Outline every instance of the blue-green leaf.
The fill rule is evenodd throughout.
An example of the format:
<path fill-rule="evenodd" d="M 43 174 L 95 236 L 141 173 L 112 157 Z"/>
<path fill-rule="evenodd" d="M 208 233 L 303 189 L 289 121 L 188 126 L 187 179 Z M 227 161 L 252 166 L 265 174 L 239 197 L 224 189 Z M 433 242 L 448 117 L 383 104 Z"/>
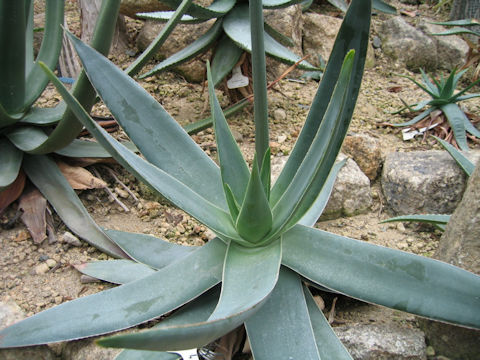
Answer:
<path fill-rule="evenodd" d="M 387 248 L 348 238 L 315 229 L 298 225 L 283 235 L 283 256 L 282 263 L 314 282 L 329 289 L 364 301 L 381 305 L 437 320 L 480 329 L 480 297 L 480 276 L 443 262 L 401 251 Z"/>
<path fill-rule="evenodd" d="M 270 297 L 262 308 L 246 321 L 245 324 L 253 355 L 255 359 L 287 359 L 320 360 L 319 354 L 309 315 L 300 277 L 289 269 L 282 267 L 277 284 Z"/>
<path fill-rule="evenodd" d="M 381 223 L 394 222 L 400 221 L 403 222 L 419 222 L 428 223 L 433 225 L 439 229 L 443 231 L 450 218 L 450 215 L 436 214 L 418 214 L 416 215 L 407 215 L 399 216 L 391 218 L 381 221 Z"/>
<path fill-rule="evenodd" d="M 30 126 L 19 126 L 14 128 L 10 131 L 6 132 L 7 137 L 16 147 L 24 152 L 28 153 L 35 149 L 43 143 L 48 137 L 43 130 L 38 127 Z"/>
<path fill-rule="evenodd" d="M 353 1 L 346 14 L 338 34 L 323 77 L 314 99 L 304 127 L 284 168 L 272 190 L 270 202 L 274 205 L 282 195 L 295 175 L 305 156 L 308 151 L 321 123 L 338 79 L 343 61 L 346 55 L 351 49 L 355 49 L 356 57 L 354 63 L 353 78 L 348 91 L 349 100 L 346 111 L 342 115 L 344 119 L 349 119 L 353 112 L 356 100 L 360 87 L 369 39 L 368 37 L 370 25 L 371 7 L 371 0 L 358 0 Z"/>
<path fill-rule="evenodd" d="M 22 161 L 23 157 L 23 152 L 18 149 L 14 146 L 8 140 L 4 138 L 0 138 L 0 191 L 4 190 L 8 186 L 15 181 L 18 175 Z"/>
<path fill-rule="evenodd" d="M 373 9 L 375 9 L 383 12 L 387 14 L 391 14 L 393 15 L 397 14 L 396 8 L 388 4 L 381 0 L 373 0 L 372 5 Z"/>
<path fill-rule="evenodd" d="M 234 44 L 227 36 L 223 36 L 215 48 L 215 53 L 213 58 L 211 67 L 212 71 L 213 84 L 215 86 L 229 74 L 238 62 L 240 58 L 244 51 Z"/>
<path fill-rule="evenodd" d="M 218 100 L 216 96 L 209 63 L 207 61 L 207 75 L 211 114 L 213 119 L 215 135 L 223 185 L 228 184 L 229 188 L 231 189 L 237 203 L 241 203 L 244 197 L 250 173 L 247 166 L 240 149 L 233 136 L 228 125 Z"/>
<path fill-rule="evenodd" d="M 413 125 L 426 117 L 436 109 L 435 107 L 431 107 L 429 108 L 413 118 L 413 119 L 404 123 L 400 123 L 392 124 L 392 126 L 397 127 L 404 127 Z"/>
<path fill-rule="evenodd" d="M 222 292 L 217 306 L 209 318 L 209 321 L 217 320 L 230 317 L 231 315 L 244 312 L 260 303 L 267 298 L 274 288 L 278 278 L 282 254 L 281 238 L 264 247 L 251 248 L 247 248 L 232 242 L 229 243 L 225 259 L 222 281 Z M 248 284 L 248 291 L 245 291 L 245 284 Z"/>
<path fill-rule="evenodd" d="M 300 0 L 262 0 L 262 4 L 263 8 L 268 9 L 274 9 L 283 8 L 294 5 L 302 1 Z"/>
<path fill-rule="evenodd" d="M 70 144 L 63 148 L 59 150 L 55 151 L 55 153 L 63 156 L 72 157 L 106 158 L 110 158 L 111 156 L 109 152 L 101 146 L 98 142 L 76 139 L 74 139 Z M 122 142 L 122 144 L 132 151 L 138 152 L 138 150 L 133 143 L 128 141 L 126 142 Z"/>
<path fill-rule="evenodd" d="M 150 235 L 131 233 L 122 231 L 105 229 L 105 232 L 112 240 L 133 259 L 156 269 L 160 269 L 187 256 L 199 248 L 195 246 L 184 246 L 177 244 L 168 242 Z"/>
<path fill-rule="evenodd" d="M 249 52 L 252 50 L 249 15 L 248 10 L 248 5 L 237 5 L 225 18 L 223 24 L 224 31 L 237 46 Z M 301 58 L 293 53 L 278 42 L 268 34 L 264 32 L 265 48 L 265 52 L 270 56 L 284 63 L 292 65 L 301 60 Z M 304 60 L 298 64 L 298 68 L 306 70 L 317 70 L 319 69 Z"/>
<path fill-rule="evenodd" d="M 453 146 L 444 140 L 441 139 L 437 137 L 434 138 L 447 150 L 457 163 L 464 171 L 470 177 L 474 170 L 475 166 L 471 161 Z"/>
<path fill-rule="evenodd" d="M 352 358 L 344 346 L 340 341 L 326 319 L 322 312 L 318 307 L 312 295 L 305 285 L 304 288 L 304 294 L 309 314 L 319 353 L 321 359 L 350 360 L 352 360 Z"/>
<path fill-rule="evenodd" d="M 131 260 L 122 259 L 118 260 L 112 260 L 98 261 L 74 266 L 79 271 L 86 275 L 105 281 L 116 284 L 124 284 L 138 280 L 154 273 L 155 270 L 146 265 Z"/>
<path fill-rule="evenodd" d="M 199 19 L 203 19 L 207 20 L 213 18 L 218 18 L 223 16 L 231 10 L 235 4 L 237 0 L 215 0 L 212 4 L 206 7 L 201 6 L 194 3 L 189 7 L 186 13 L 194 17 Z M 162 3 L 172 8 L 172 9 L 176 9 L 180 4 L 181 0 L 162 0 Z"/>
<path fill-rule="evenodd" d="M 53 125 L 59 122 L 62 118 L 67 108 L 65 103 L 61 101 L 56 107 L 52 108 L 44 108 L 32 107 L 28 113 L 22 118 L 20 122 L 24 124 L 29 124 L 33 125 L 44 126 Z"/>
<path fill-rule="evenodd" d="M 467 122 L 468 120 L 464 112 L 460 109 L 458 105 L 454 103 L 443 105 L 439 107 L 445 115 L 447 119 L 449 124 L 453 131 L 455 139 L 460 149 L 464 151 L 469 151 L 465 131 L 465 118 Z"/>
<path fill-rule="evenodd" d="M 4 127 L 6 127 L 16 123 L 17 122 L 22 119 L 22 113 L 13 115 L 7 113 L 7 112 L 4 108 L 0 102 L 0 129 Z"/>
<path fill-rule="evenodd" d="M 162 71 L 165 71 L 181 64 L 193 58 L 207 49 L 217 40 L 222 31 L 222 20 L 218 19 L 208 31 L 186 47 L 165 59 L 148 72 L 140 76 L 140 78 L 144 78 Z"/>
<path fill-rule="evenodd" d="M 103 334 L 133 326 L 153 319 L 173 310 L 197 297 L 220 282 L 224 256 L 226 247 L 220 239 L 214 239 L 187 257 L 150 275 L 139 280 L 92 295 L 80 298 L 49 309 L 8 327 L 0 331 L 0 347 L 9 347 L 26 346 L 75 339 Z"/>
<path fill-rule="evenodd" d="M 50 203 L 67 227 L 83 239 L 100 250 L 115 257 L 126 257 L 124 252 L 108 238 L 90 216 L 80 200 L 53 160 L 46 156 L 42 155 L 33 156 L 24 156 L 23 168 L 29 179 L 38 189 Z"/>

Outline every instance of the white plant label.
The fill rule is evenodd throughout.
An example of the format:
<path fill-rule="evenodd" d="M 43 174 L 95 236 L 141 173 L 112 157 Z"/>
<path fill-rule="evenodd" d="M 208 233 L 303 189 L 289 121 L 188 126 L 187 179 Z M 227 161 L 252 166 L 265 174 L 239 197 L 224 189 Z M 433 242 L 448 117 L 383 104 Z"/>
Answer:
<path fill-rule="evenodd" d="M 227 86 L 230 90 L 231 89 L 239 88 L 247 86 L 249 84 L 249 80 L 248 77 L 247 77 L 242 74 L 240 66 L 236 66 L 232 71 L 232 76 L 227 82 Z"/>

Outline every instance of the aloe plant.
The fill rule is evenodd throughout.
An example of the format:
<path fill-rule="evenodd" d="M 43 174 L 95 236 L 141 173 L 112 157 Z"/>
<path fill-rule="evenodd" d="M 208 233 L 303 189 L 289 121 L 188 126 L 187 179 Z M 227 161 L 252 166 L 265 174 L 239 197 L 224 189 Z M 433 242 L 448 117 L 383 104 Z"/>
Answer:
<path fill-rule="evenodd" d="M 33 54 L 33 1 L 20 1 L 0 0 L 0 47 L 2 55 L 0 59 L 0 195 L 1 211 L 16 198 L 8 192 L 14 191 L 19 195 L 25 183 L 25 173 L 28 178 L 44 195 L 70 229 L 89 242 L 100 249 L 116 256 L 124 255 L 122 251 L 113 243 L 106 236 L 90 217 L 75 193 L 63 176 L 51 156 L 55 154 L 73 157 L 95 156 L 100 157 L 111 156 L 95 143 L 75 140 L 83 126 L 63 103 L 54 108 L 38 108 L 33 105 L 48 84 L 48 77 L 36 63 L 43 62 L 50 70 L 56 67 L 62 44 L 62 28 L 64 17 L 64 1 L 46 0 L 46 10 L 43 42 L 35 60 Z M 103 6 L 91 45 L 106 54 L 110 46 L 120 1 L 106 1 Z M 86 109 L 90 109 L 95 99 L 95 93 L 84 73 L 77 79 L 73 92 Z"/>
<path fill-rule="evenodd" d="M 444 231 L 448 222 L 450 219 L 450 214 L 417 214 L 413 215 L 403 215 L 387 219 L 380 223 L 397 222 L 419 222 L 431 224 L 441 231 Z M 444 147 L 453 158 L 469 178 L 474 170 L 475 166 L 470 160 L 453 146 L 444 140 L 437 137 L 435 137 L 438 142 Z"/>
<path fill-rule="evenodd" d="M 367 49 L 371 0 L 353 0 L 342 24 L 325 72 L 304 127 L 285 167 L 274 185 L 270 187 L 270 158 L 268 142 L 267 102 L 263 42 L 261 1 L 250 1 L 254 90 L 254 117 L 256 128 L 256 156 L 249 169 L 228 127 L 215 96 L 211 72 L 208 67 L 210 104 L 214 122 L 220 168 L 215 164 L 149 94 L 106 59 L 70 35 L 72 41 L 97 92 L 142 153 L 142 158 L 120 144 L 94 122 L 50 71 L 50 77 L 70 107 L 97 139 L 123 166 L 174 204 L 214 231 L 217 236 L 202 247 L 187 247 L 169 243 L 151 236 L 108 230 L 108 234 L 134 261 L 122 260 L 81 266 L 81 271 L 123 285 L 65 303 L 35 315 L 0 331 L 0 348 L 24 346 L 89 337 L 127 328 L 159 317 L 176 309 L 180 309 L 156 327 L 133 334 L 108 337 L 98 341 L 100 345 L 134 349 L 123 352 L 118 359 L 134 359 L 152 355 L 151 351 L 173 351 L 200 347 L 245 324 L 254 359 L 351 359 L 313 299 L 303 279 L 327 289 L 363 300 L 443 321 L 480 329 L 480 277 L 445 263 L 321 231 L 312 227 L 326 204 L 336 174 L 340 167 L 335 161 L 349 125 L 360 86 Z M 178 359 L 178 354 L 158 353 L 160 359 Z"/>
<path fill-rule="evenodd" d="M 480 93 L 468 94 L 464 94 L 474 86 L 480 82 L 480 79 L 472 83 L 462 90 L 455 93 L 458 82 L 467 70 L 457 71 L 455 68 L 446 79 L 443 75 L 439 81 L 433 77 L 430 80 L 425 72 L 421 69 L 422 83 L 417 82 L 416 80 L 408 76 L 404 76 L 416 84 L 418 87 L 431 96 L 431 99 L 424 100 L 416 104 L 407 106 L 399 111 L 403 111 L 407 108 L 412 111 L 417 111 L 424 110 L 408 122 L 396 124 L 391 124 L 396 127 L 404 127 L 416 124 L 425 119 L 436 110 L 440 110 L 444 115 L 453 133 L 453 136 L 459 148 L 462 150 L 468 151 L 467 137 L 466 132 L 475 137 L 480 138 L 480 131 L 473 125 L 457 103 L 469 99 L 480 97 Z"/>

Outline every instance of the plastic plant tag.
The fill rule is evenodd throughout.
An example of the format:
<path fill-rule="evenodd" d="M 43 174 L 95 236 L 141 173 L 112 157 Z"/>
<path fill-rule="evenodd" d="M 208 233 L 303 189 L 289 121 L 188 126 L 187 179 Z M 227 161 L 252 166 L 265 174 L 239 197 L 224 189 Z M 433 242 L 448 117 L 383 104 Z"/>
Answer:
<path fill-rule="evenodd" d="M 188 349 L 190 350 L 173 351 L 169 351 L 169 353 L 177 354 L 181 356 L 182 360 L 199 360 L 197 349 Z"/>
<path fill-rule="evenodd" d="M 232 89 L 244 87 L 248 85 L 249 81 L 248 77 L 247 77 L 242 74 L 240 66 L 237 66 L 233 68 L 232 72 L 232 76 L 227 82 L 227 88 Z"/>
<path fill-rule="evenodd" d="M 417 130 L 413 129 L 415 128 L 411 128 L 403 129 L 402 132 L 403 140 L 405 141 L 413 139 L 415 136 L 423 134 L 426 130 L 428 130 L 432 129 L 438 125 L 438 123 L 437 123 L 428 127 L 424 127 Z"/>

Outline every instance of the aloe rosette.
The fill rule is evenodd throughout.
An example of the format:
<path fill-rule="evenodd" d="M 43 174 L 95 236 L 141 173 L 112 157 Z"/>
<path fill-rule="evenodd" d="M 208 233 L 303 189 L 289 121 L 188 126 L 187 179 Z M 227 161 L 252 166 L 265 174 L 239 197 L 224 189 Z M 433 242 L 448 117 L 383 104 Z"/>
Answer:
<path fill-rule="evenodd" d="M 0 0 L 0 48 L 2 53 L 0 60 L 0 212 L 20 195 L 25 184 L 25 175 L 35 185 L 54 208 L 67 226 L 78 235 L 101 250 L 117 257 L 124 256 L 123 252 L 112 242 L 94 222 L 57 166 L 52 156 L 59 155 L 71 157 L 110 157 L 109 153 L 95 143 L 75 139 L 84 127 L 62 102 L 54 108 L 39 108 L 33 105 L 40 96 L 48 83 L 48 77 L 37 64 L 41 62 L 50 69 L 56 68 L 62 45 L 64 13 L 64 1 L 46 0 L 44 35 L 38 55 L 34 59 L 33 46 L 33 1 L 20 1 Z M 103 1 L 92 43 L 93 46 L 104 54 L 108 53 L 114 30 L 120 1 Z M 81 74 L 75 84 L 73 92 L 86 109 L 90 109 L 94 103 L 96 95 L 85 74 Z"/>
<path fill-rule="evenodd" d="M 126 168 L 177 206 L 214 231 L 217 237 L 200 247 L 188 247 L 172 244 L 152 236 L 109 230 L 108 235 L 133 259 L 86 264 L 79 270 L 121 286 L 68 302 L 42 312 L 0 331 L 0 347 L 24 346 L 89 337 L 124 329 L 159 317 L 174 310 L 179 309 L 155 327 L 135 333 L 102 338 L 98 343 L 107 346 L 134 349 L 121 352 L 119 360 L 146 358 L 156 350 L 160 359 L 178 359 L 178 355 L 163 352 L 201 347 L 244 324 L 255 359 L 351 359 L 313 299 L 303 279 L 329 290 L 363 300 L 439 320 L 476 328 L 480 328 L 480 277 L 446 263 L 336 235 L 312 227 L 326 204 L 336 174 L 342 166 L 335 161 L 349 125 L 360 86 L 368 41 L 371 0 L 353 0 L 342 24 L 323 78 L 302 131 L 287 163 L 276 183 L 270 187 L 270 160 L 266 100 L 265 62 L 262 32 L 252 31 L 252 47 L 257 155 L 249 169 L 228 127 L 214 93 L 212 77 L 208 69 L 210 101 L 215 130 L 220 168 L 215 164 L 149 94 L 106 59 L 70 35 L 95 89 L 144 156 L 138 156 L 120 144 L 97 125 L 51 73 L 51 78 L 71 108 L 102 145 Z M 261 2 L 250 1 L 250 17 L 252 24 L 262 27 Z"/>

